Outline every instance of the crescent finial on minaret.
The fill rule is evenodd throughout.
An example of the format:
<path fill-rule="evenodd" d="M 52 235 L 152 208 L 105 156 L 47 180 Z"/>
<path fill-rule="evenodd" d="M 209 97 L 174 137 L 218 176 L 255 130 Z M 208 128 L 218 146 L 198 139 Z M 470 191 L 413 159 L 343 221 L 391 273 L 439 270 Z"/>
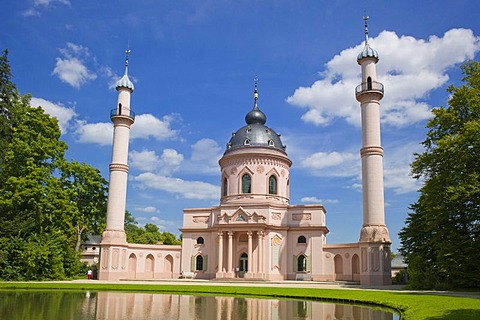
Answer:
<path fill-rule="evenodd" d="M 365 44 L 368 44 L 368 21 L 369 17 L 368 15 L 364 15 L 363 18 L 365 25 Z"/>

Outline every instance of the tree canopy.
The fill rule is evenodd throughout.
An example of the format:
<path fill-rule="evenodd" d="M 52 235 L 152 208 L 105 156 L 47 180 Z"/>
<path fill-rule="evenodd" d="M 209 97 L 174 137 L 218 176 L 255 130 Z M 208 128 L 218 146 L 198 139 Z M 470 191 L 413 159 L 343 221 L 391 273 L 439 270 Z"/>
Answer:
<path fill-rule="evenodd" d="M 150 244 L 180 245 L 181 241 L 172 233 L 168 232 L 160 232 L 158 226 L 150 223 L 146 223 L 144 227 L 140 227 L 134 217 L 129 213 L 131 212 L 126 211 L 125 220 L 125 224 L 124 229 L 129 243 Z"/>
<path fill-rule="evenodd" d="M 409 267 L 410 282 L 413 287 L 419 288 L 480 287 L 480 105 L 480 62 L 471 61 L 462 66 L 464 85 L 457 87 L 451 86 L 447 89 L 451 96 L 446 107 L 440 107 L 432 109 L 433 117 L 427 124 L 428 132 L 425 139 L 422 143 L 425 149 L 423 153 L 415 155 L 415 159 L 411 166 L 411 172 L 415 178 L 425 180 L 419 192 L 419 198 L 411 207 L 412 212 L 408 215 L 405 226 L 399 234 L 402 243 L 400 250 L 406 257 Z"/>
<path fill-rule="evenodd" d="M 86 164 L 65 160 L 66 143 L 60 139 L 61 133 L 56 119 L 49 116 L 40 108 L 33 108 L 29 106 L 30 95 L 20 95 L 12 80 L 6 49 L 0 57 L 0 241 L 0 278 L 8 280 L 23 279 L 59 279 L 73 276 L 82 271 L 78 252 L 80 242 L 87 232 L 100 232 L 105 219 L 104 214 L 105 210 L 107 185 L 99 171 Z"/>

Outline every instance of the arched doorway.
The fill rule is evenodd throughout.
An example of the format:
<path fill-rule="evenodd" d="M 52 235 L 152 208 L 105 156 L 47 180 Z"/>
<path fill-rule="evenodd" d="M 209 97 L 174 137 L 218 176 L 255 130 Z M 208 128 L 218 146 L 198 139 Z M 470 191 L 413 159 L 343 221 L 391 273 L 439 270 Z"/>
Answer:
<path fill-rule="evenodd" d="M 248 272 L 248 256 L 246 253 L 242 253 L 240 257 L 239 264 L 239 272 L 238 276 L 241 278 L 243 278 L 246 272 Z"/>
<path fill-rule="evenodd" d="M 133 253 L 131 253 L 129 257 L 128 272 L 129 270 L 129 278 L 135 279 L 136 277 L 137 259 L 135 254 Z"/>
<path fill-rule="evenodd" d="M 170 277 L 173 278 L 173 271 L 174 263 L 173 258 L 171 255 L 167 255 L 165 258 L 164 265 L 164 272 L 166 273 L 170 273 Z"/>

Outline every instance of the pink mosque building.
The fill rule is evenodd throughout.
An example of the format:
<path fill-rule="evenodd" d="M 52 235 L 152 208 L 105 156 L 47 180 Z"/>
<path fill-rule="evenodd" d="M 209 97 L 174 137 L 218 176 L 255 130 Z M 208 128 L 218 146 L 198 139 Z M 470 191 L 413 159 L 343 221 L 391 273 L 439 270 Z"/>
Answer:
<path fill-rule="evenodd" d="M 124 228 L 128 167 L 127 163 L 130 127 L 134 122 L 134 114 L 130 109 L 130 99 L 134 87 L 128 76 L 128 55 L 124 76 L 117 82 L 118 98 L 117 107 L 111 113 L 114 129 L 112 160 L 110 166 L 109 195 L 107 213 L 107 225 L 101 243 L 99 278 L 105 280 L 134 279 L 162 279 L 171 278 L 283 280 L 352 281 L 367 285 L 385 285 L 391 283 L 390 240 L 385 221 L 383 185 L 383 149 L 380 142 L 380 101 L 384 95 L 383 85 L 376 80 L 376 64 L 379 60 L 377 51 L 370 47 L 368 40 L 367 20 L 365 18 L 365 46 L 356 59 L 361 68 L 362 80 L 355 90 L 356 99 L 360 102 L 362 125 L 362 146 L 360 150 L 362 166 L 363 221 L 358 243 L 327 244 L 326 238 L 329 231 L 326 224 L 326 211 L 323 205 L 290 205 L 290 170 L 292 163 L 278 133 L 266 125 L 267 116 L 258 108 L 258 90 L 255 82 L 253 109 L 246 114 L 244 126 L 233 133 L 219 162 L 221 185 L 220 203 L 216 207 L 183 209 L 182 246 L 130 244 L 126 242 Z"/>

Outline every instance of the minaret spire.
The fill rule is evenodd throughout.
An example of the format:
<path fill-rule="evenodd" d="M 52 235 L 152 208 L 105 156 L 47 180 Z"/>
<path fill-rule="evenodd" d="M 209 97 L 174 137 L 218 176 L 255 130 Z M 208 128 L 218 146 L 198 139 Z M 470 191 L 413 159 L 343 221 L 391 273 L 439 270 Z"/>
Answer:
<path fill-rule="evenodd" d="M 369 16 L 366 15 L 364 16 L 363 17 L 365 29 L 365 45 L 368 45 L 368 22 Z"/>
<path fill-rule="evenodd" d="M 125 66 L 125 75 L 128 75 L 128 71 L 129 59 L 129 55 L 131 52 L 131 51 L 128 47 L 125 51 L 126 55 Z"/>

